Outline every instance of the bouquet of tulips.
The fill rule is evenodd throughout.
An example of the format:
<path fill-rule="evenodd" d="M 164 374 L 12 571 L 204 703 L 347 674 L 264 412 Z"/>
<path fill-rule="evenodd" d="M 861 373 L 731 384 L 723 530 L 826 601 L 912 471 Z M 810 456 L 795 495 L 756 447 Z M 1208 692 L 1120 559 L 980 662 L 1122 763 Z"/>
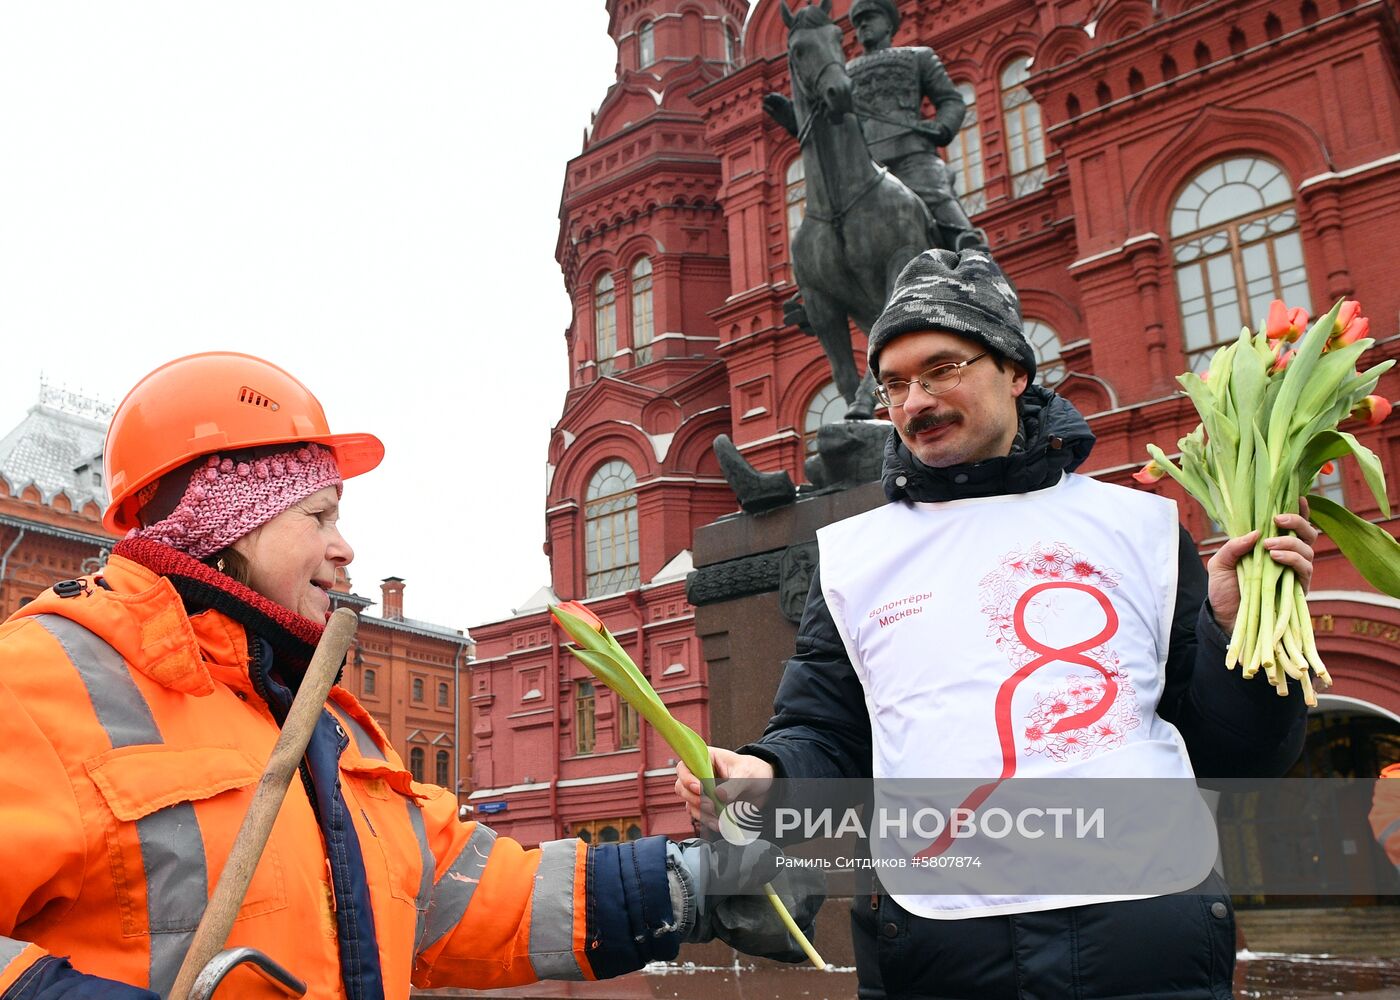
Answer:
<path fill-rule="evenodd" d="M 1324 687 L 1331 681 L 1318 654 L 1305 595 L 1292 570 L 1274 563 L 1263 546 L 1265 538 L 1275 533 L 1274 516 L 1299 511 L 1299 499 L 1334 460 L 1349 454 L 1355 458 L 1384 515 L 1390 516 L 1382 466 L 1376 455 L 1337 425 L 1351 417 L 1377 424 L 1390 413 L 1390 402 L 1372 393 L 1392 360 L 1358 372 L 1357 360 L 1374 342 L 1366 336 L 1369 324 L 1354 300 L 1341 301 L 1307 330 L 1308 313 L 1275 300 L 1263 329 L 1256 336 L 1246 327 L 1237 341 L 1216 351 L 1205 374 L 1186 373 L 1178 377 L 1202 422 L 1179 442 L 1179 465 L 1154 444 L 1147 447 L 1152 460 L 1133 478 L 1148 484 L 1170 474 L 1232 538 L 1260 530 L 1257 545 L 1237 566 L 1242 601 L 1225 661 L 1229 669 L 1239 664 L 1246 679 L 1262 669 L 1281 695 L 1287 693 L 1289 677 L 1301 684 L 1308 705 L 1316 704 L 1311 672 Z M 1308 494 L 1308 518 L 1335 541 L 1341 551 L 1374 586 L 1393 596 L 1400 596 L 1400 545 L 1390 534 L 1325 497 Z"/>
<path fill-rule="evenodd" d="M 553 617 L 578 646 L 570 650 L 594 676 L 634 707 L 662 736 L 678 757 L 702 783 L 718 814 L 723 809 L 715 794 L 715 780 L 708 745 L 696 732 L 673 717 L 660 698 L 630 657 L 596 615 L 577 601 L 549 607 Z M 792 917 L 771 884 L 764 886 L 764 892 L 787 929 L 817 969 L 826 969 L 825 963 Z"/>

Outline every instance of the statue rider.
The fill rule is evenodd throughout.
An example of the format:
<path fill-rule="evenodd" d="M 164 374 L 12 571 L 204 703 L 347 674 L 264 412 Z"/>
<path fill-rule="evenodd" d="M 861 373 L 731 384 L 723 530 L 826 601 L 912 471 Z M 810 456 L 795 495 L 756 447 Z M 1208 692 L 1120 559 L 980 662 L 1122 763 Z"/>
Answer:
<path fill-rule="evenodd" d="M 846 68 L 854 84 L 856 112 L 871 155 L 919 196 L 928 207 L 934 228 L 930 235 L 934 245 L 954 250 L 973 248 L 988 249 L 984 234 L 973 225 L 956 198 L 949 169 L 935 149 L 950 145 L 966 114 L 965 103 L 932 49 L 924 46 L 892 46 L 892 38 L 901 18 L 894 0 L 855 0 L 849 14 L 865 53 L 851 60 Z M 764 100 L 765 109 L 794 136 L 798 132 L 791 101 L 782 94 L 768 94 Z M 923 98 L 929 99 L 937 112 L 932 120 L 921 117 Z"/>

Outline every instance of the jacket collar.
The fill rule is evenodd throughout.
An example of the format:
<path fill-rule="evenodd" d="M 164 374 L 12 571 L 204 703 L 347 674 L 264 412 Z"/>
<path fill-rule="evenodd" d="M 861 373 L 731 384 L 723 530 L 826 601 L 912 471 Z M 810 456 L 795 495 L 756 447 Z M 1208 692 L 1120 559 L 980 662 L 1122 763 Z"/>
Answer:
<path fill-rule="evenodd" d="M 1044 387 L 1030 385 L 1022 396 L 1020 429 L 1010 454 L 975 463 L 943 468 L 929 468 L 912 456 L 893 428 L 886 443 L 882 476 L 885 493 L 890 501 L 938 502 L 1030 492 L 1053 485 L 1063 473 L 1073 471 L 1087 458 L 1095 439 L 1085 420 L 1069 402 Z"/>
<path fill-rule="evenodd" d="M 169 579 L 128 558 L 113 554 L 101 573 L 83 580 L 87 588 L 76 597 L 62 598 L 50 588 L 14 614 L 15 618 L 48 614 L 60 615 L 86 627 L 113 647 L 130 666 L 166 688 L 194 696 L 213 694 L 218 684 L 256 696 L 250 673 L 251 656 L 247 629 L 237 621 L 214 609 L 188 615 L 183 600 Z M 338 686 L 331 689 L 330 700 L 359 724 L 379 749 L 377 755 L 356 743 L 353 755 L 364 767 L 381 774 L 405 794 L 411 794 L 408 772 L 382 760 L 390 742 L 377 722 L 349 692 Z"/>

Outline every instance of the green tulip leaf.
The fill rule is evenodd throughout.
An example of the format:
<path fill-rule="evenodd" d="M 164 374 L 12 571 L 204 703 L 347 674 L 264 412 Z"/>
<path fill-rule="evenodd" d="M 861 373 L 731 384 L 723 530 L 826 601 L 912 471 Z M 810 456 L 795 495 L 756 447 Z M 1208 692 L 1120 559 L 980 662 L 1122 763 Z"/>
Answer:
<path fill-rule="evenodd" d="M 604 626 L 598 627 L 556 606 L 549 609 L 564 630 L 581 648 L 570 648 L 570 652 L 588 668 L 590 673 L 638 710 L 658 732 L 677 756 L 702 783 L 706 793 L 720 810 L 721 805 L 715 798 L 715 778 L 708 745 L 694 730 L 674 718 L 628 654 Z M 818 970 L 825 968 L 825 963 L 796 924 L 782 901 L 769 885 L 764 887 L 770 903 Z"/>
<path fill-rule="evenodd" d="M 1307 497 L 1309 508 L 1309 519 L 1337 544 L 1342 553 L 1373 586 L 1392 597 L 1400 598 L 1400 542 L 1382 528 L 1365 520 L 1346 508 L 1320 495 L 1311 494 Z"/>
<path fill-rule="evenodd" d="M 1345 441 L 1356 460 L 1383 516 L 1388 518 L 1391 512 L 1387 496 L 1383 466 L 1376 454 L 1362 444 L 1350 433 L 1340 432 L 1339 436 Z"/>

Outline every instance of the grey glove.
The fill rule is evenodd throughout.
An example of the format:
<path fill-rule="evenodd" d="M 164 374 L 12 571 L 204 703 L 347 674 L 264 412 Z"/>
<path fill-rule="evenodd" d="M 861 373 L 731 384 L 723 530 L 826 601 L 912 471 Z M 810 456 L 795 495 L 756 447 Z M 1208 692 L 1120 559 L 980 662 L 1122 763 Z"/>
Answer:
<path fill-rule="evenodd" d="M 948 147 L 952 141 L 953 133 L 945 126 L 941 124 L 934 124 L 930 126 L 926 126 L 926 130 L 932 139 L 935 145 L 942 148 Z"/>
<path fill-rule="evenodd" d="M 673 909 L 685 940 L 697 944 L 718 938 L 745 954 L 788 962 L 803 962 L 807 956 L 789 933 L 762 888 L 770 882 L 805 935 L 812 938 L 815 916 L 824 901 L 824 879 L 819 871 L 778 866 L 783 853 L 777 846 L 762 840 L 740 847 L 721 841 L 688 840 L 667 845 Z"/>

